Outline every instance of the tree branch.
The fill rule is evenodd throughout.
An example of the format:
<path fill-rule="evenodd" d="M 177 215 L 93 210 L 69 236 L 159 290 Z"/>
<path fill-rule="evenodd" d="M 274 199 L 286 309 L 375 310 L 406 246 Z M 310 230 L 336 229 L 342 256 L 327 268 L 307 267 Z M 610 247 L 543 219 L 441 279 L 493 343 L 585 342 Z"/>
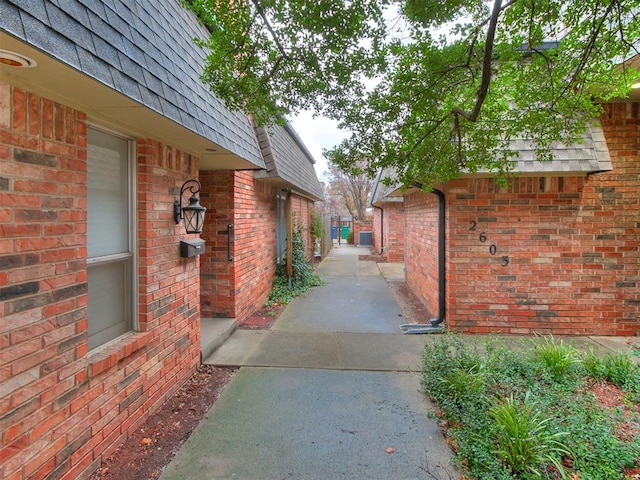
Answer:
<path fill-rule="evenodd" d="M 262 18 L 276 45 L 281 54 L 285 59 L 290 60 L 290 58 L 284 47 L 281 43 L 276 33 L 270 23 L 263 8 L 262 7 L 259 0 L 251 0 L 261 18 Z"/>
<path fill-rule="evenodd" d="M 462 144 L 462 133 L 460 127 L 459 120 L 459 116 L 456 115 L 454 118 L 454 127 L 457 139 L 456 145 L 457 155 L 459 165 L 463 166 Z"/>
<path fill-rule="evenodd" d="M 409 158 L 417 148 L 425 139 L 439 127 L 444 123 L 448 116 L 444 116 L 435 122 L 433 126 L 425 131 L 417 140 L 410 149 L 404 157 Z"/>
<path fill-rule="evenodd" d="M 476 102 L 472 111 L 470 112 L 458 107 L 452 109 L 453 116 L 461 116 L 472 122 L 476 122 L 483 104 L 486 98 L 491 80 L 491 68 L 493 47 L 498 20 L 502 7 L 502 0 L 494 0 L 494 5 L 492 9 L 483 56 L 482 71 L 482 75 L 481 82 L 476 95 Z"/>
<path fill-rule="evenodd" d="M 599 35 L 603 25 L 606 19 L 611 12 L 616 2 L 612 1 L 608 6 L 605 12 L 598 23 L 595 24 L 590 36 L 588 43 L 582 51 L 579 64 L 573 72 L 570 79 L 557 97 L 558 100 L 563 97 L 569 89 L 574 88 L 574 84 L 578 75 L 579 75 L 586 66 L 591 53 L 595 47 L 596 41 Z M 552 106 L 553 108 L 557 102 L 552 102 Z"/>

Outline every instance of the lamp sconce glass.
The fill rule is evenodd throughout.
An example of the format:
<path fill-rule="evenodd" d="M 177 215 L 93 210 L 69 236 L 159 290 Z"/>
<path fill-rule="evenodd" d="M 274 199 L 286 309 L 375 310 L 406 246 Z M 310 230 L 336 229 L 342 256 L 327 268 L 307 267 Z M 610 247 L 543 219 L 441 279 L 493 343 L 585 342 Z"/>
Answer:
<path fill-rule="evenodd" d="M 185 182 L 181 187 L 179 199 L 174 202 L 174 218 L 177 225 L 183 218 L 185 222 L 185 229 L 187 234 L 198 233 L 202 233 L 206 208 L 199 204 L 199 199 L 196 194 L 200 191 L 201 185 L 199 181 L 192 179 Z M 188 188 L 192 195 L 189 200 L 189 204 L 183 207 L 182 204 L 183 195 Z"/>

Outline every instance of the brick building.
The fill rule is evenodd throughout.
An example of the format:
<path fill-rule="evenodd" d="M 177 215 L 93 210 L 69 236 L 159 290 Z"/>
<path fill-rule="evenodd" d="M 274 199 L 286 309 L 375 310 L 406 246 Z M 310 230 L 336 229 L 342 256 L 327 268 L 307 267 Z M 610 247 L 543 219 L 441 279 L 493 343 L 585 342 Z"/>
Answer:
<path fill-rule="evenodd" d="M 234 266 L 242 293 L 255 283 L 265 288 L 274 256 L 257 252 L 253 240 L 263 233 L 252 228 L 264 218 L 273 220 L 278 190 L 287 192 L 290 208 L 304 219 L 316 194 L 312 187 L 296 189 L 297 182 L 257 181 L 268 162 L 254 126 L 245 115 L 227 110 L 199 80 L 206 52 L 193 46 L 193 37 L 208 35 L 196 18 L 177 3 L 140 0 L 29 2 L 0 0 L 0 279 L 0 479 L 86 479 L 139 425 L 191 376 L 200 361 L 201 264 L 213 255 L 227 255 L 227 240 L 219 244 L 221 224 L 233 223 Z M 207 256 L 181 257 L 180 241 L 198 239 L 174 220 L 174 204 L 185 181 L 203 179 L 200 200 L 207 210 L 204 233 Z M 278 127 L 276 144 L 303 151 L 290 127 Z M 274 250 L 272 234 L 260 240 Z"/>
<path fill-rule="evenodd" d="M 353 222 L 354 245 L 358 246 L 373 246 L 373 220 L 366 219 L 368 220 L 357 220 Z"/>
<path fill-rule="evenodd" d="M 313 158 L 291 127 L 287 125 L 256 129 L 260 146 L 266 166 L 264 170 L 229 172 L 210 171 L 200 173 L 205 197 L 212 204 L 211 221 L 206 224 L 203 236 L 211 247 L 201 260 L 201 304 L 203 321 L 213 321 L 217 318 L 234 318 L 240 324 L 267 300 L 275 274 L 277 263 L 285 258 L 288 227 L 302 227 L 309 261 L 313 260 L 313 242 L 309 227 L 315 201 L 321 201 L 323 194 L 313 166 Z M 231 242 L 227 234 L 230 224 L 232 229 Z M 290 214 L 294 222 L 286 221 Z"/>
<path fill-rule="evenodd" d="M 515 167 L 518 174 L 507 188 L 501 188 L 491 177 L 471 176 L 446 183 L 434 193 L 421 193 L 415 189 L 402 192 L 398 189 L 388 192 L 386 199 L 403 194 L 406 226 L 405 251 L 406 280 L 435 316 L 445 316 L 448 329 L 471 333 L 640 335 L 640 187 L 640 104 L 632 97 L 629 101 L 606 104 L 600 122 L 590 129 L 582 144 L 556 147 L 553 162 L 538 163 L 529 143 L 521 140 L 513 146 L 520 153 Z M 444 300 L 438 294 L 445 291 Z"/>
<path fill-rule="evenodd" d="M 388 172 L 381 171 L 374 183 L 371 198 L 371 205 L 373 209 L 373 240 L 374 248 L 387 262 L 404 263 L 405 231 L 404 200 L 401 193 L 397 188 L 384 185 L 381 181 Z"/>

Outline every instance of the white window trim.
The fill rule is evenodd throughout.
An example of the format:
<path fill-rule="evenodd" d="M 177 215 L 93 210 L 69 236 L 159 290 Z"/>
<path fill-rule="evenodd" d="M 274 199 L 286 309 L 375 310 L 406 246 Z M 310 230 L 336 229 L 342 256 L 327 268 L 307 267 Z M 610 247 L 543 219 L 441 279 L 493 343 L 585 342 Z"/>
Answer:
<path fill-rule="evenodd" d="M 137 243 L 138 233 L 137 210 L 137 178 L 136 143 L 134 138 L 92 122 L 87 122 L 87 127 L 119 138 L 127 141 L 129 181 L 128 188 L 129 237 L 127 253 L 86 258 L 86 266 L 103 265 L 127 258 L 131 258 L 131 306 L 131 331 L 113 339 L 90 350 L 89 353 L 94 353 L 112 344 L 119 339 L 133 332 L 139 332 L 139 324 L 138 307 L 139 303 L 138 284 L 138 258 Z"/>

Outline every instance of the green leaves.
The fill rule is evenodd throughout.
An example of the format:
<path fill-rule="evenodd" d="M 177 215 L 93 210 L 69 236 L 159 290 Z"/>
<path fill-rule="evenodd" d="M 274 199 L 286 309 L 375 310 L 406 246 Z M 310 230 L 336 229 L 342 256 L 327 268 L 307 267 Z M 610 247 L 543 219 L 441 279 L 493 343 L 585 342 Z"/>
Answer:
<path fill-rule="evenodd" d="M 589 122 L 601 112 L 594 96 L 605 99 L 628 94 L 629 78 L 638 78 L 638 72 L 619 67 L 620 60 L 634 55 L 640 38 L 637 1 L 582 1 L 530 0 L 496 3 L 492 12 L 484 2 L 454 0 L 445 2 L 406 2 L 404 11 L 411 25 L 410 36 L 389 49 L 390 68 L 365 102 L 353 106 L 344 123 L 355 135 L 330 153 L 347 165 L 356 157 L 370 158 L 374 169 L 394 166 L 401 182 L 407 185 L 418 182 L 426 189 L 466 173 L 489 171 L 505 177 L 511 172 L 514 153 L 510 148 L 511 139 L 527 138 L 534 140 L 539 161 L 551 158 L 550 146 L 555 142 L 572 143 L 578 140 Z M 436 25 L 450 29 L 450 35 L 435 40 L 425 28 Z M 487 27 L 493 19 L 497 22 L 495 38 L 487 37 Z M 490 66 L 490 83 L 484 97 L 488 61 Z M 492 43 L 493 49 L 485 49 L 487 43 Z M 479 107 L 479 116 L 473 115 Z"/>
<path fill-rule="evenodd" d="M 638 53 L 640 42 L 640 6 L 636 0 L 495 0 L 491 2 L 480 0 L 322 0 L 251 0 L 228 2 L 193 0 L 190 6 L 212 30 L 211 37 L 201 42 L 211 51 L 203 78 L 229 107 L 251 113 L 259 124 L 269 124 L 304 108 L 338 120 L 354 135 L 327 153 L 328 158 L 345 170 L 366 160 L 369 174 L 391 166 L 405 187 L 419 182 L 425 190 L 466 173 L 493 172 L 505 180 L 513 169 L 512 139 L 532 139 L 540 161 L 549 160 L 553 142 L 577 142 L 588 123 L 601 112 L 598 101 L 626 96 L 632 83 L 640 80 L 640 74 L 623 62 Z"/>
<path fill-rule="evenodd" d="M 427 27 L 453 21 L 460 16 L 466 13 L 464 10 L 467 3 L 465 0 L 454 0 L 446 2 L 441 2 L 437 0 L 405 0 L 403 11 L 406 16 L 413 21 L 418 22 L 425 27 Z"/>
<path fill-rule="evenodd" d="M 550 373 L 551 377 L 558 381 L 562 381 L 565 376 L 571 373 L 573 369 L 581 363 L 577 349 L 571 346 L 566 344 L 561 340 L 556 340 L 552 337 L 544 337 L 544 340 L 536 339 L 533 348 L 533 355 L 536 360 L 540 360 L 545 371 Z"/>
<path fill-rule="evenodd" d="M 426 392 L 439 408 L 448 441 L 453 445 L 462 468 L 469 478 L 486 479 L 531 479 L 564 477 L 615 480 L 622 478 L 624 469 L 634 466 L 640 455 L 640 436 L 637 429 L 640 371 L 628 354 L 597 356 L 592 351 L 585 353 L 550 337 L 542 337 L 534 341 L 518 341 L 511 337 L 478 337 L 447 334 L 427 340 L 423 354 L 422 382 Z M 601 383 L 606 379 L 616 382 L 624 396 L 614 407 L 608 392 L 616 391 L 612 384 Z"/>
<path fill-rule="evenodd" d="M 321 285 L 322 281 L 319 276 L 313 273 L 313 268 L 307 258 L 303 229 L 302 225 L 296 225 L 293 230 L 292 241 L 292 260 L 293 274 L 290 279 L 287 275 L 287 270 L 286 259 L 280 262 L 276 269 L 276 274 L 269 297 L 265 305 L 283 304 L 287 304 L 296 297 L 301 295 L 311 287 Z"/>
<path fill-rule="evenodd" d="M 363 91 L 361 75 L 372 76 L 377 73 L 384 58 L 380 55 L 381 41 L 385 30 L 380 3 L 368 0 L 325 0 L 321 2 L 311 2 L 304 0 L 250 0 L 235 2 L 220 2 L 213 0 L 194 0 L 188 5 L 211 30 L 210 37 L 199 42 L 210 50 L 202 80 L 231 108 L 244 111 L 252 115 L 259 125 L 272 124 L 284 115 L 304 109 L 333 113 L 351 99 L 361 95 Z"/>
<path fill-rule="evenodd" d="M 540 466 L 546 463 L 551 464 L 566 478 L 564 467 L 558 459 L 571 454 L 567 446 L 561 442 L 561 438 L 567 436 L 566 432 L 552 432 L 549 426 L 550 417 L 544 417 L 537 404 L 526 394 L 523 400 L 519 401 L 512 395 L 497 402 L 489 408 L 489 415 L 494 421 L 493 434 L 496 444 L 495 452 L 508 466 L 511 472 L 517 475 L 522 473 L 529 472 L 541 477 Z"/>

